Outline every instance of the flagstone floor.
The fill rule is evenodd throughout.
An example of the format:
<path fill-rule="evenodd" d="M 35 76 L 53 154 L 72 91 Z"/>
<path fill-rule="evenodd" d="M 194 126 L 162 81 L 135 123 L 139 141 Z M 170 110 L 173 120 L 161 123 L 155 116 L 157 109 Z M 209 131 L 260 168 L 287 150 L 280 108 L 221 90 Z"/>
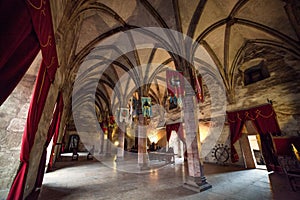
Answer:
<path fill-rule="evenodd" d="M 189 190 L 183 187 L 185 180 L 186 167 L 181 159 L 176 159 L 174 164 L 166 164 L 165 162 L 151 161 L 149 170 L 140 171 L 136 159 L 125 159 L 124 161 L 116 162 L 111 158 L 102 158 L 91 160 L 82 157 L 77 161 L 73 161 L 66 159 L 56 163 L 56 170 L 45 175 L 39 198 L 41 200 L 85 200 L 118 199 L 123 200 L 168 199 L 175 199 L 190 200 L 194 199 L 229 200 L 252 200 L 268 199 L 283 200 L 287 199 L 292 200 L 300 199 L 300 191 L 296 192 L 292 191 L 284 174 L 269 173 L 265 170 L 259 169 L 246 169 L 230 166 L 223 166 L 212 164 L 204 164 L 204 170 L 208 183 L 212 185 L 212 188 L 199 193 Z"/>

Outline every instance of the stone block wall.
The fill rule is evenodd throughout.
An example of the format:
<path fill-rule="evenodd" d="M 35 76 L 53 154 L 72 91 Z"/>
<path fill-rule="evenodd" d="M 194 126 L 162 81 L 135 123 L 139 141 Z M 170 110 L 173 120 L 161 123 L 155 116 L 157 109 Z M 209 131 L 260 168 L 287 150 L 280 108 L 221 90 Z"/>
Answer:
<path fill-rule="evenodd" d="M 251 107 L 267 103 L 268 99 L 272 101 L 274 109 L 277 115 L 277 119 L 282 132 L 284 135 L 293 136 L 299 135 L 300 109 L 300 87 L 299 89 L 300 81 L 300 60 L 292 56 L 286 52 L 280 51 L 276 48 L 262 48 L 256 49 L 256 51 L 263 52 L 265 61 L 264 64 L 267 68 L 270 74 L 270 77 L 258 82 L 245 86 L 244 86 L 241 74 L 236 72 L 236 80 L 237 80 L 234 93 L 235 95 L 235 103 L 228 106 L 228 109 L 234 110 Z"/>
<path fill-rule="evenodd" d="M 270 74 L 270 77 L 252 84 L 244 85 L 243 78 L 241 70 L 236 70 L 235 75 L 235 79 L 233 95 L 233 101 L 226 104 L 226 110 L 230 111 L 233 110 L 245 109 L 268 103 L 268 99 L 272 101 L 274 109 L 277 115 L 277 120 L 283 135 L 290 136 L 300 136 L 300 112 L 299 114 L 300 106 L 300 67 L 300 60 L 294 57 L 287 52 L 275 48 L 267 47 L 250 46 L 246 51 L 245 55 L 246 55 L 244 62 L 258 57 L 264 59 L 264 64 L 267 68 Z M 208 88 L 204 85 L 206 99 L 204 103 L 200 105 L 200 119 L 214 120 L 210 116 L 211 103 L 210 94 L 216 91 L 208 91 Z M 216 141 L 216 144 L 228 144 L 230 147 L 229 127 L 225 120 L 225 124 L 219 137 Z M 238 140 L 235 144 L 240 160 L 234 165 L 244 166 L 243 154 Z M 209 154 L 203 160 L 207 162 L 216 162 Z M 214 145 L 211 145 L 212 152 L 213 150 Z"/>
<path fill-rule="evenodd" d="M 1 105 L 0 110 L 1 121 L 0 122 L 0 199 L 5 199 L 9 191 L 11 185 L 13 181 L 19 166 L 20 158 L 19 160 L 21 145 L 22 137 L 24 129 L 26 122 L 29 105 L 34 83 L 36 77 L 33 75 L 25 75 L 13 92 L 3 104 Z"/>

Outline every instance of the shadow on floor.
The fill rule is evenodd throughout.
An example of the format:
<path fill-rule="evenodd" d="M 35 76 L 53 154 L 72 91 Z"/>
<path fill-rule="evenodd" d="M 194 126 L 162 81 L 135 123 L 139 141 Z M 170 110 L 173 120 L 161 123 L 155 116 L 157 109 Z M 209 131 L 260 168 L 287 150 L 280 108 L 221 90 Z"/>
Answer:
<path fill-rule="evenodd" d="M 297 191 L 293 191 L 291 187 L 285 174 L 275 173 L 270 173 L 269 175 L 270 183 L 273 193 L 273 199 L 275 200 L 292 199 L 296 199 L 294 200 L 300 199 L 300 190 L 298 189 Z"/>
<path fill-rule="evenodd" d="M 209 175 L 223 173 L 239 171 L 242 171 L 249 170 L 242 167 L 237 166 L 221 165 L 209 163 L 205 163 L 204 166 L 204 171 L 205 175 Z"/>
<path fill-rule="evenodd" d="M 39 196 L 39 199 L 49 199 L 54 200 L 58 198 L 56 197 L 64 198 L 68 197 L 71 194 L 78 189 L 74 188 L 64 187 L 56 187 L 49 185 L 46 184 L 42 186 L 41 192 Z"/>
<path fill-rule="evenodd" d="M 186 164 L 181 163 L 171 164 L 157 170 L 144 174 L 123 172 L 108 166 L 96 160 L 81 160 L 77 161 L 65 161 L 56 163 L 57 170 L 46 174 L 43 183 L 39 200 L 70 199 L 74 200 L 79 199 L 98 199 L 120 199 L 124 200 L 141 199 L 160 199 L 169 200 L 178 199 L 182 200 L 191 199 L 229 199 L 234 200 L 247 199 L 269 199 L 280 200 L 284 199 L 295 200 L 299 199 L 300 193 L 292 191 L 284 174 L 270 173 L 265 170 L 257 169 L 245 169 L 240 167 L 230 166 L 224 166 L 213 164 L 204 164 L 204 172 L 208 182 L 212 185 L 212 189 L 199 193 L 193 192 L 183 187 L 185 174 L 187 173 Z"/>

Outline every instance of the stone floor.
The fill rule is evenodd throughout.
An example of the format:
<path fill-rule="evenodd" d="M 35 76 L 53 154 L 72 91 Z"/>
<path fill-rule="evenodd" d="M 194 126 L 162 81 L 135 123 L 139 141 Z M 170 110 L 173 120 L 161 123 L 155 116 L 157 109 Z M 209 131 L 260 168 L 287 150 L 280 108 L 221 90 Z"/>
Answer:
<path fill-rule="evenodd" d="M 175 164 L 167 164 L 163 161 L 150 161 L 149 170 L 140 171 L 135 159 L 116 162 L 112 159 L 100 159 L 88 160 L 84 157 L 77 161 L 65 160 L 56 163 L 56 170 L 45 175 L 39 199 L 42 200 L 66 200 L 89 199 L 87 200 L 116 199 L 124 200 L 149 199 L 179 199 L 186 200 L 190 199 L 235 200 L 252 200 L 268 199 L 283 200 L 287 199 L 292 200 L 300 199 L 300 191 L 294 193 L 290 188 L 288 182 L 285 176 L 281 174 L 269 173 L 265 170 L 257 169 L 246 170 L 238 167 L 228 166 L 223 166 L 212 164 L 204 164 L 204 169 L 208 183 L 212 184 L 212 188 L 200 193 L 194 192 L 183 187 L 185 180 L 185 166 L 182 159 L 176 159 Z"/>

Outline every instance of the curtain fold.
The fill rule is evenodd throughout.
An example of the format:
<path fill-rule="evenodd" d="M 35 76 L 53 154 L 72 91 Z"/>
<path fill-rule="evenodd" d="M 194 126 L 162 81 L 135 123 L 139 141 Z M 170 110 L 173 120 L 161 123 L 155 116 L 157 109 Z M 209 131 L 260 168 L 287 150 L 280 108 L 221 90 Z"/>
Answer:
<path fill-rule="evenodd" d="M 20 165 L 17 174 L 14 180 L 14 182 L 11 188 L 10 189 L 7 199 L 8 200 L 22 200 L 23 192 L 23 191 L 25 187 L 26 177 L 28 170 L 28 162 L 22 162 L 21 160 Z"/>
<path fill-rule="evenodd" d="M 26 4 L 22 1 L 12 0 L 14 1 L 6 1 L 3 3 L 5 7 L 0 6 L 2 11 L 3 10 L 7 9 L 7 13 L 11 13 L 11 17 L 16 18 L 20 18 L 19 13 L 16 14 L 15 8 L 19 5 L 18 10 L 22 13 L 28 13 L 23 17 L 27 17 L 32 23 L 22 24 L 22 20 L 15 20 L 19 22 L 5 28 L 10 29 L 15 29 L 19 30 L 20 27 L 26 26 L 31 32 L 36 33 L 31 45 L 26 46 L 26 48 L 31 49 L 37 46 L 41 49 L 43 59 L 39 70 L 28 114 L 27 120 L 22 140 L 21 152 L 20 154 L 21 168 L 18 172 L 12 184 L 7 198 L 8 200 L 23 199 L 24 189 L 29 163 L 30 154 L 34 141 L 38 126 L 44 107 L 50 86 L 54 79 L 56 70 L 58 66 L 58 62 L 56 53 L 56 49 L 53 30 L 51 13 L 49 0 L 27 0 Z M 18 63 L 22 63 L 26 58 L 27 52 L 23 51 L 24 57 L 14 56 L 17 54 L 11 53 L 6 54 L 9 58 L 6 60 L 14 60 Z M 12 37 L 19 41 L 19 38 L 22 32 L 15 31 L 15 33 Z M 4 59 L 4 65 L 1 64 L 0 69 L 8 68 Z M 10 70 L 14 70 L 14 66 L 9 66 Z M 1 96 L 1 100 L 5 98 Z M 18 3 L 15 6 L 14 3 Z M 9 30 L 5 32 L 11 32 Z M 34 52 L 37 50 L 31 50 Z M 30 63 L 28 60 L 26 63 Z M 6 87 L 6 84 L 2 87 Z M 23 66 L 24 68 L 29 67 Z"/>
<path fill-rule="evenodd" d="M 1 26 L 0 33 L 0 89 L 0 105 L 4 104 L 3 103 L 11 93 L 17 85 L 28 69 L 38 53 L 40 49 L 38 39 L 33 27 L 30 14 L 26 6 L 25 1 L 15 0 L 11 0 L 9 1 L 2 1 L 0 4 L 0 22 Z"/>
<path fill-rule="evenodd" d="M 235 142 L 242 136 L 242 128 L 244 124 L 244 120 L 241 118 L 239 113 L 234 112 L 232 113 L 227 113 L 229 124 L 230 122 L 230 129 L 231 135 L 230 133 L 231 145 L 231 161 L 234 163 L 238 161 L 239 159 L 238 153 L 237 152 L 234 146 Z"/>
<path fill-rule="evenodd" d="M 276 114 L 271 104 L 267 104 L 269 105 L 262 106 L 258 108 L 253 108 L 248 112 L 250 113 L 247 117 L 253 121 L 257 128 L 259 127 L 260 131 L 261 134 L 265 134 L 272 133 L 272 135 L 281 135 L 281 132 L 277 121 Z"/>
<path fill-rule="evenodd" d="M 55 147 L 56 146 L 59 134 L 59 132 L 61 120 L 64 104 L 63 102 L 63 98 L 62 94 L 60 94 L 58 102 L 58 108 L 59 112 L 57 122 L 55 128 L 55 130 L 53 136 L 53 142 L 51 150 L 51 152 L 50 156 L 47 170 L 50 171 L 52 170 L 53 164 L 53 159 Z"/>

